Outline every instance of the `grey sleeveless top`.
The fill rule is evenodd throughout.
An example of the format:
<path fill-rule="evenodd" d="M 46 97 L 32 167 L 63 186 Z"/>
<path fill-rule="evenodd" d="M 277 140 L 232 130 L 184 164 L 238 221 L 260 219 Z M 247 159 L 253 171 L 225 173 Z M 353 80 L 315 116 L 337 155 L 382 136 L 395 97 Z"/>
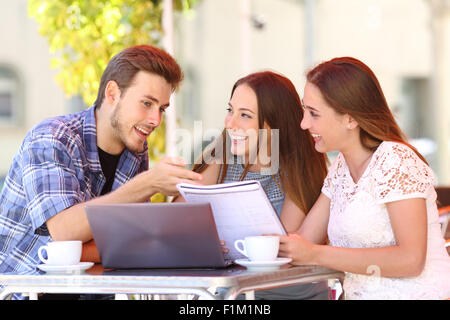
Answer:
<path fill-rule="evenodd" d="M 259 173 L 251 172 L 247 172 L 247 173 L 243 180 L 256 180 L 260 182 L 264 190 L 277 213 L 279 217 L 284 203 L 285 196 L 284 192 L 280 187 L 282 188 L 281 184 L 281 180 L 279 172 L 275 175 L 263 175 Z M 240 164 L 231 164 L 228 165 L 226 174 L 223 183 L 235 182 L 239 181 L 241 176 L 244 171 L 244 167 Z M 222 175 L 222 171 L 223 167 L 221 167 L 219 178 L 219 182 Z"/>

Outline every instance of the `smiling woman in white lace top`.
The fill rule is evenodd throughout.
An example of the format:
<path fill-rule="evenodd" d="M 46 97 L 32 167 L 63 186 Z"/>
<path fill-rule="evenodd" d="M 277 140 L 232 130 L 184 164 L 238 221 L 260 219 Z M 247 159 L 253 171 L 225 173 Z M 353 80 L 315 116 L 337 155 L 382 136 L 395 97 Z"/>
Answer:
<path fill-rule="evenodd" d="M 450 297 L 450 261 L 440 229 L 436 204 L 435 177 L 423 156 L 409 144 L 393 118 L 377 79 L 367 66 L 355 58 L 343 57 L 324 62 L 308 72 L 303 99 L 304 117 L 300 125 L 314 137 L 316 150 L 323 153 L 336 150 L 340 152 L 332 165 L 324 182 L 321 195 L 307 216 L 298 234 L 292 234 L 280 238 L 280 256 L 292 257 L 295 264 L 306 264 L 319 265 L 345 271 L 344 289 L 345 299 L 444 299 Z M 330 245 L 319 245 L 328 237 Z"/>

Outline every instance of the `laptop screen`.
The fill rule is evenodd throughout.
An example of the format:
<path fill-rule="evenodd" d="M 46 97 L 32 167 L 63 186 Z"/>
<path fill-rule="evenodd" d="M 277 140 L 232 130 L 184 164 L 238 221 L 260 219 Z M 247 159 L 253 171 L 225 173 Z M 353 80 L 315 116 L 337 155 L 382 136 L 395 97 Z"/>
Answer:
<path fill-rule="evenodd" d="M 101 259 L 104 268 L 184 268 L 223 267 L 227 265 L 224 260 L 214 220 L 209 203 L 202 203 L 143 203 L 121 204 L 93 204 L 85 206 L 88 219 Z"/>

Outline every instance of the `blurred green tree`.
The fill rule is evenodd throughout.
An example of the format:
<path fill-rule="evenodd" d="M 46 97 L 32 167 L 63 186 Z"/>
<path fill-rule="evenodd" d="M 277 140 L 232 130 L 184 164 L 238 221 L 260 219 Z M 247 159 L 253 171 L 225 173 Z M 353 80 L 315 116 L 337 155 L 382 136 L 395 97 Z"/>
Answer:
<path fill-rule="evenodd" d="M 68 96 L 81 95 L 85 104 L 89 106 L 95 101 L 102 73 L 111 57 L 126 47 L 141 44 L 147 44 L 160 45 L 163 35 L 162 22 L 163 0 L 28 0 L 28 14 L 39 23 L 39 33 L 48 39 L 51 53 L 55 54 L 51 61 L 51 67 L 59 70 L 56 80 L 62 87 Z M 165 136 L 164 123 L 149 137 L 149 156 L 152 161 L 158 161 L 165 152 Z M 195 5 L 202 0 L 173 0 L 173 7 L 175 11 L 190 13 Z M 164 196 L 158 194 L 152 197 L 152 201 L 164 201 Z"/>

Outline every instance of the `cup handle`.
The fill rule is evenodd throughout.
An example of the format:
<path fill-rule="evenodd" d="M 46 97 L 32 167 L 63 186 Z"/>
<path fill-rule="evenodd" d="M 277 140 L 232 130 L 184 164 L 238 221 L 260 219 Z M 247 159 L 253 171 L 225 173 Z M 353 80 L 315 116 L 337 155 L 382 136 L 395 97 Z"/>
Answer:
<path fill-rule="evenodd" d="M 248 257 L 247 253 L 245 249 L 245 245 L 244 240 L 236 240 L 234 243 L 235 249 L 239 252 L 247 257 Z M 242 244 L 242 250 L 239 245 L 239 244 Z"/>
<path fill-rule="evenodd" d="M 41 246 L 38 251 L 38 255 L 40 260 L 44 263 L 47 263 L 48 261 L 48 259 L 45 259 L 42 254 L 42 251 L 47 249 L 49 247 L 47 246 Z"/>

